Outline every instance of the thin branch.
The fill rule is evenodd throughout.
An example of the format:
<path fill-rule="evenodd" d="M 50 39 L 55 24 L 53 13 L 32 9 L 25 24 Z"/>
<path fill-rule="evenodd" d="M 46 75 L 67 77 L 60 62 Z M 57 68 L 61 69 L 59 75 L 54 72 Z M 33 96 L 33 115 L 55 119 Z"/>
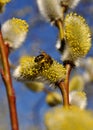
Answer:
<path fill-rule="evenodd" d="M 57 26 L 59 30 L 59 36 L 60 40 L 63 40 L 64 38 L 64 26 L 62 21 L 61 20 L 57 20 L 56 23 Z"/>
<path fill-rule="evenodd" d="M 72 66 L 70 64 L 66 64 L 66 75 L 65 86 L 67 93 L 67 98 L 69 102 L 69 83 L 70 73 L 72 69 Z"/>
<path fill-rule="evenodd" d="M 58 85 L 59 88 L 61 92 L 63 101 L 63 105 L 65 106 L 69 106 L 68 94 L 66 89 L 65 84 L 62 80 Z"/>
<path fill-rule="evenodd" d="M 1 31 L 0 32 L 0 48 L 1 56 L 3 67 L 3 73 L 2 78 L 4 82 L 6 89 L 8 100 L 10 114 L 11 124 L 12 130 L 19 130 L 18 123 L 17 113 L 16 108 L 16 100 L 14 90 L 12 84 L 11 76 L 10 71 L 10 66 L 8 61 L 9 49 L 7 45 L 5 45 L 3 39 Z"/>
<path fill-rule="evenodd" d="M 70 64 L 66 64 L 66 78 L 64 82 L 62 81 L 59 82 L 58 86 L 61 92 L 63 100 L 63 105 L 65 106 L 69 106 L 70 105 L 69 100 L 69 80 L 70 74 L 72 67 Z"/>

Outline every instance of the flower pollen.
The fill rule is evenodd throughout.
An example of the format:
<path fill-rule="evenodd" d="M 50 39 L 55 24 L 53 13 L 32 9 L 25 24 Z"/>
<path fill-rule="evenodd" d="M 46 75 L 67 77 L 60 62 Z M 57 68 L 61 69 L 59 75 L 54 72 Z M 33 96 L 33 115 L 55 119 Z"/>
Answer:
<path fill-rule="evenodd" d="M 14 19 L 10 20 L 10 24 L 12 24 L 12 26 L 15 32 L 21 34 L 19 33 L 26 32 L 28 31 L 28 25 L 25 21 L 25 20 L 18 19 L 16 18 L 12 18 Z"/>

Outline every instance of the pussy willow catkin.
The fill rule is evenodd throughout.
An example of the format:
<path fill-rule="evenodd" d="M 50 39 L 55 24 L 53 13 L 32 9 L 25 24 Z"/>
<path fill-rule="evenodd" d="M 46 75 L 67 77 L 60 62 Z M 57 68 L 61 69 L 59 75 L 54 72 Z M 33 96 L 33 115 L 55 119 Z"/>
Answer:
<path fill-rule="evenodd" d="M 50 82 L 48 83 L 52 83 L 56 84 L 54 83 L 61 81 L 59 80 L 64 80 L 65 78 L 66 71 L 62 64 L 60 64 L 56 61 L 50 57 L 50 56 L 45 53 L 43 53 L 36 57 L 27 56 L 23 56 L 20 60 L 19 66 L 16 68 L 13 74 L 13 75 L 17 80 L 24 81 L 33 81 L 37 80 L 40 81 L 44 81 L 43 79 L 47 80 L 48 81 Z"/>
<path fill-rule="evenodd" d="M 86 56 L 89 51 L 91 47 L 91 35 L 89 26 L 87 25 L 85 20 L 82 16 L 78 15 L 75 13 L 71 13 L 67 15 L 66 16 L 66 17 L 64 21 L 65 29 L 65 45 L 64 50 L 61 51 L 63 51 L 62 58 L 63 61 L 70 61 L 74 63 L 75 65 L 75 63 L 78 59 L 83 57 Z M 60 50 L 61 47 L 62 46 L 60 41 L 60 43 L 58 41 L 58 45 L 60 48 L 57 48 Z M 59 45 L 60 44 L 60 47 Z"/>

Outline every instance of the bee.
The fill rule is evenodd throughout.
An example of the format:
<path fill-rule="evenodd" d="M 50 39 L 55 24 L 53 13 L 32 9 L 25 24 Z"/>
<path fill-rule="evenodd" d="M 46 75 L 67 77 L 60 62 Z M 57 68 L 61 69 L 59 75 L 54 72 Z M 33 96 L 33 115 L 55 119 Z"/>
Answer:
<path fill-rule="evenodd" d="M 34 61 L 38 63 L 44 65 L 42 64 L 47 64 L 51 65 L 53 62 L 53 60 L 46 52 L 42 51 L 40 55 L 36 56 Z"/>

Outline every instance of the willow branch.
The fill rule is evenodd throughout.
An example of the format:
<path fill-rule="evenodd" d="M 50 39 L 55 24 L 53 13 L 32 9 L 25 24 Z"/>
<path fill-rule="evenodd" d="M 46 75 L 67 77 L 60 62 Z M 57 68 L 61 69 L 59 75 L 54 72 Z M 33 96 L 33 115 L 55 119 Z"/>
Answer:
<path fill-rule="evenodd" d="M 58 85 L 59 88 L 61 92 L 63 101 L 63 105 L 65 106 L 69 106 L 69 102 L 67 92 L 65 85 L 65 84 L 62 80 Z"/>
<path fill-rule="evenodd" d="M 56 23 L 57 26 L 59 30 L 59 36 L 60 40 L 63 40 L 64 38 L 64 26 L 62 21 L 61 20 L 57 20 Z"/>
<path fill-rule="evenodd" d="M 69 80 L 71 69 L 72 71 L 72 66 L 70 64 L 66 64 L 66 75 L 65 84 L 65 88 L 67 93 L 67 97 L 68 103 L 69 105 Z"/>
<path fill-rule="evenodd" d="M 3 67 L 2 79 L 3 79 L 6 89 L 8 100 L 10 114 L 11 124 L 12 130 L 19 130 L 18 123 L 17 113 L 16 108 L 16 100 L 14 90 L 12 84 L 11 76 L 10 71 L 10 66 L 8 60 L 8 54 L 9 50 L 7 49 L 9 49 L 7 45 L 5 45 L 3 39 L 2 34 L 0 29 L 0 50 L 1 56 Z"/>
<path fill-rule="evenodd" d="M 63 105 L 65 106 L 69 106 L 70 102 L 69 104 L 69 81 L 70 73 L 72 68 L 70 64 L 67 64 L 66 67 L 66 78 L 64 82 L 62 81 L 59 82 L 58 86 L 61 92 L 63 100 Z"/>

